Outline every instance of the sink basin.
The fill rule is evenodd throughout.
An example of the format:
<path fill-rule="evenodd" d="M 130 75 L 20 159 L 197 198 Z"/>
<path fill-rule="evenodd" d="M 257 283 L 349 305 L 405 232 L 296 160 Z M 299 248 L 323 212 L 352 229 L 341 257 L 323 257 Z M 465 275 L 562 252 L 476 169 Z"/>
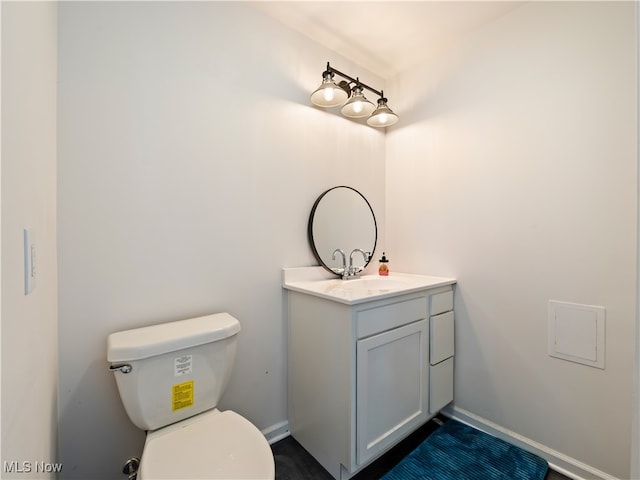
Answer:
<path fill-rule="evenodd" d="M 337 288 L 341 288 L 349 291 L 362 290 L 383 292 L 405 288 L 409 286 L 411 282 L 404 278 L 396 276 L 389 276 L 385 277 L 381 276 L 375 276 L 371 275 L 357 278 L 352 280 L 340 281 Z"/>
<path fill-rule="evenodd" d="M 343 280 L 327 272 L 321 267 L 283 268 L 283 288 L 290 290 L 308 294 L 351 305 L 373 300 L 391 297 L 417 291 L 456 283 L 455 279 L 393 272 L 389 276 L 365 275 L 355 279 Z"/>

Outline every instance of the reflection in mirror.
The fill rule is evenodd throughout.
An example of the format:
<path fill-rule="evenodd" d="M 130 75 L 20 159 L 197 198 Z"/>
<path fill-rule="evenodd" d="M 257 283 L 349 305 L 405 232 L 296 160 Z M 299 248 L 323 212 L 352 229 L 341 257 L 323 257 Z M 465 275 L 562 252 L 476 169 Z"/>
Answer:
<path fill-rule="evenodd" d="M 338 254 L 334 255 L 336 249 L 342 250 L 346 257 L 346 265 L 349 266 L 349 257 L 351 252 L 356 249 L 360 249 L 371 254 L 366 263 L 361 254 L 353 254 L 353 266 L 366 267 L 375 250 L 377 239 L 377 226 L 374 213 L 369 203 L 361 193 L 349 186 L 338 186 L 330 189 L 321 194 L 316 201 L 311 211 L 308 227 L 309 241 L 313 252 L 320 265 L 335 274 L 342 274 L 343 260 L 342 255 Z"/>

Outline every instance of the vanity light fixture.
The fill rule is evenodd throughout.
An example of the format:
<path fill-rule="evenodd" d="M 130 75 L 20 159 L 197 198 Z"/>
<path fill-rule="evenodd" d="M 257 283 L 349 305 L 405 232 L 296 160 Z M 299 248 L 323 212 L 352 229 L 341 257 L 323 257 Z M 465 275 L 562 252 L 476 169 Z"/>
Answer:
<path fill-rule="evenodd" d="M 352 88 L 350 97 L 346 104 L 342 107 L 341 112 L 345 116 L 353 118 L 359 118 L 366 117 L 372 114 L 376 106 L 365 97 L 362 91 L 363 87 L 358 83 Z"/>
<path fill-rule="evenodd" d="M 349 92 L 341 85 L 339 86 L 333 81 L 334 73 L 328 69 L 323 74 L 323 81 L 319 88 L 314 91 L 311 96 L 311 101 L 316 105 L 322 107 L 333 107 L 343 104 L 349 97 Z"/>
<path fill-rule="evenodd" d="M 367 124 L 373 127 L 385 127 L 395 124 L 399 118 L 388 106 L 383 91 L 379 91 L 361 82 L 358 78 L 354 78 L 335 69 L 327 61 L 327 69 L 322 73 L 323 81 L 319 88 L 314 91 L 311 96 L 312 103 L 318 106 L 327 108 L 342 105 L 341 112 L 345 117 L 358 118 L 368 117 Z M 363 95 L 363 89 L 367 89 L 379 96 L 377 107 Z M 335 74 L 345 79 L 336 84 L 334 80 Z"/>
<path fill-rule="evenodd" d="M 398 120 L 398 116 L 387 106 L 387 99 L 382 96 L 378 100 L 378 106 L 373 113 L 367 120 L 367 124 L 374 127 L 383 127 L 395 124 Z"/>

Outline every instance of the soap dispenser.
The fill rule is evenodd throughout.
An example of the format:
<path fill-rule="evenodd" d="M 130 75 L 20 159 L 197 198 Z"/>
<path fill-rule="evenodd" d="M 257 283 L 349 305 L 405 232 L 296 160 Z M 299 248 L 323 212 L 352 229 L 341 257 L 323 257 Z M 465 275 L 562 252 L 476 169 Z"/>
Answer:
<path fill-rule="evenodd" d="M 380 276 L 388 276 L 389 274 L 389 269 L 388 264 L 389 260 L 385 257 L 385 252 L 383 252 L 383 254 L 379 261 L 379 267 L 378 272 Z"/>

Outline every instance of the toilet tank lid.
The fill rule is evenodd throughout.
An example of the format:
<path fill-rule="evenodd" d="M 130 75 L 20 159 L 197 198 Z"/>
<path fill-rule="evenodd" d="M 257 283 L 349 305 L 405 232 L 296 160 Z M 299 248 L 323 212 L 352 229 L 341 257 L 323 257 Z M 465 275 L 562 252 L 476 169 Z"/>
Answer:
<path fill-rule="evenodd" d="M 241 330 L 239 321 L 228 313 L 219 313 L 199 317 L 112 333 L 108 338 L 108 345 L 107 358 L 109 362 L 118 362 L 138 360 L 220 340 L 237 334 Z"/>

